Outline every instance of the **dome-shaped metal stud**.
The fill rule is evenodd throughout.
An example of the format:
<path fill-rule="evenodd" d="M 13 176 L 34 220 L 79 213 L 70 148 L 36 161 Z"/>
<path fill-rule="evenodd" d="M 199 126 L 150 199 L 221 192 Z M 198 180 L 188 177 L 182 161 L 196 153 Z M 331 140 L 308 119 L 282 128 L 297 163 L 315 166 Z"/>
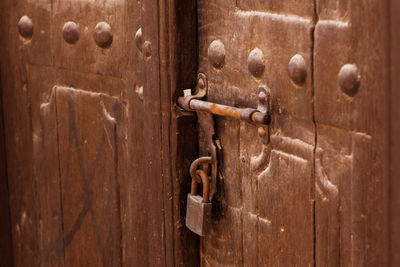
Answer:
<path fill-rule="evenodd" d="M 288 72 L 289 76 L 296 85 L 300 86 L 304 85 L 307 75 L 307 69 L 305 60 L 302 55 L 296 54 L 291 59 L 288 65 Z"/>
<path fill-rule="evenodd" d="M 94 38 L 97 45 L 102 48 L 107 48 L 111 46 L 113 40 L 113 36 L 110 25 L 105 22 L 101 22 L 97 24 L 94 30 Z"/>
<path fill-rule="evenodd" d="M 65 23 L 62 31 L 63 38 L 67 43 L 72 44 L 76 43 L 79 39 L 79 32 L 78 27 L 76 23 L 71 21 L 69 21 Z"/>
<path fill-rule="evenodd" d="M 32 38 L 34 29 L 32 19 L 27 16 L 22 16 L 19 21 L 18 24 L 18 29 L 20 34 L 23 38 L 30 39 Z"/>
<path fill-rule="evenodd" d="M 341 69 L 339 72 L 338 77 L 338 82 L 341 89 L 344 93 L 350 96 L 354 96 L 358 91 L 360 84 L 361 79 L 357 66 L 354 64 L 345 64 Z"/>
<path fill-rule="evenodd" d="M 248 57 L 248 69 L 249 71 L 254 77 L 259 78 L 263 75 L 265 69 L 264 58 L 263 54 L 261 50 L 257 48 L 254 48 L 250 53 Z"/>
<path fill-rule="evenodd" d="M 208 50 L 208 57 L 210 64 L 214 67 L 218 69 L 220 69 L 224 66 L 225 62 L 225 51 L 224 44 L 219 40 L 215 40 L 209 45 Z"/>

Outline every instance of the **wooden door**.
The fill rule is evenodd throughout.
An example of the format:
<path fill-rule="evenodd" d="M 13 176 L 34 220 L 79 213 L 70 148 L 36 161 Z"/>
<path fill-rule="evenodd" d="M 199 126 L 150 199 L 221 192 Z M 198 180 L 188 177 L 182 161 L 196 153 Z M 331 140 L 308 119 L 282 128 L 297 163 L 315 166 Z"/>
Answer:
<path fill-rule="evenodd" d="M 195 155 L 195 147 L 185 146 L 185 159 L 176 157 L 178 140 L 175 120 L 172 88 L 188 86 L 195 80 L 196 65 L 190 60 L 196 43 L 187 40 L 195 33 L 193 14 L 184 20 L 189 22 L 179 27 L 179 35 L 164 25 L 169 18 L 175 19 L 171 8 L 157 5 L 157 1 L 131 1 L 109 0 L 105 1 L 75 0 L 58 1 L 48 0 L 30 0 L 16 1 L 6 0 L 0 2 L 1 38 L 1 82 L 4 118 L 5 150 L 0 146 L 1 156 L 7 155 L 7 173 L 9 194 L 10 220 L 5 217 L 5 233 L 10 233 L 6 223 L 11 223 L 11 234 L 4 235 L 5 251 L 12 251 L 15 266 L 172 266 L 181 262 L 198 263 L 198 239 L 182 226 L 184 212 L 180 188 L 189 183 L 188 174 L 180 172 Z M 182 56 L 169 59 L 170 50 L 179 48 L 169 44 L 168 38 L 176 40 L 182 35 L 190 46 L 182 49 Z M 182 12 L 195 14 L 194 3 L 181 3 L 179 7 Z M 195 131 L 189 119 L 183 118 L 189 130 Z M 182 250 L 187 241 L 194 244 L 192 249 Z M 192 134 L 178 142 L 189 142 Z M 8 214 L 7 202 L 2 202 L 5 206 L 3 214 Z M 173 5 L 165 0 L 165 6 Z"/>
<path fill-rule="evenodd" d="M 257 87 L 264 84 L 271 90 L 272 121 L 270 127 L 260 127 L 233 119 L 216 117 L 216 131 L 223 148 L 220 177 L 223 187 L 214 204 L 218 205 L 210 235 L 201 239 L 201 258 L 203 266 L 385 266 L 389 264 L 388 219 L 388 122 L 389 70 L 388 51 L 388 2 L 371 0 L 361 3 L 354 1 L 279 1 L 220 0 L 214 1 L 198 0 L 199 72 L 206 74 L 209 84 L 207 100 L 237 107 L 257 107 Z"/>
<path fill-rule="evenodd" d="M 397 30 L 399 6 L 394 0 L 347 1 L 343 0 L 274 0 L 262 1 L 240 0 L 147 0 L 141 1 L 119 0 L 1 0 L 0 5 L 0 63 L 1 77 L 0 164 L 1 262 L 9 266 L 348 266 L 399 266 L 398 210 L 400 201 L 398 186 L 398 106 L 399 34 Z M 197 73 L 205 74 L 209 84 L 206 100 L 237 107 L 257 108 L 258 86 L 267 86 L 271 93 L 271 125 L 262 126 L 223 117 L 214 117 L 216 134 L 222 148 L 218 173 L 218 190 L 214 196 L 211 236 L 199 238 L 185 227 L 186 195 L 190 189 L 189 165 L 199 155 L 195 115 L 183 111 L 175 103 L 183 88 L 194 88 Z"/>

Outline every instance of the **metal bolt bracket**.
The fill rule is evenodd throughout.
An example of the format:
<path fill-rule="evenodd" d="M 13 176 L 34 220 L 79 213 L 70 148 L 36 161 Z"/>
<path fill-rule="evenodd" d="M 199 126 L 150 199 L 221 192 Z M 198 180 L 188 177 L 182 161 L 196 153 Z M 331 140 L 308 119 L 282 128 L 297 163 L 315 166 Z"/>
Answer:
<path fill-rule="evenodd" d="M 201 99 L 205 97 L 207 92 L 207 83 L 204 74 L 199 74 L 198 81 L 200 81 L 196 87 L 195 91 L 195 95 L 191 95 L 191 89 L 184 89 L 184 96 L 178 98 L 178 102 L 179 106 L 188 111 L 204 111 L 216 115 L 229 117 L 239 119 L 247 122 L 267 125 L 271 122 L 271 117 L 269 111 L 269 97 L 270 93 L 268 88 L 265 86 L 259 86 L 259 101 L 257 109 L 251 108 L 239 108 L 215 103 L 202 100 Z M 200 88 L 199 84 L 204 85 L 204 88 Z"/>
<path fill-rule="evenodd" d="M 198 81 L 196 87 L 193 91 L 190 89 L 184 89 L 184 96 L 178 98 L 178 103 L 180 107 L 187 111 L 195 111 L 198 118 L 199 144 L 199 152 L 200 158 L 196 159 L 191 165 L 190 170 L 190 174 L 192 179 L 197 182 L 201 182 L 201 179 L 197 173 L 197 170 L 202 167 L 204 172 L 208 174 L 209 168 L 211 164 L 210 201 L 216 192 L 216 187 L 218 171 L 218 152 L 217 145 L 219 140 L 215 140 L 215 134 L 213 114 L 215 115 L 231 117 L 251 123 L 255 123 L 263 125 L 269 125 L 271 120 L 270 109 L 270 90 L 265 86 L 259 86 L 258 91 L 258 104 L 257 109 L 251 108 L 240 108 L 218 104 L 201 100 L 206 96 L 208 88 L 207 79 L 203 72 L 198 75 Z"/>

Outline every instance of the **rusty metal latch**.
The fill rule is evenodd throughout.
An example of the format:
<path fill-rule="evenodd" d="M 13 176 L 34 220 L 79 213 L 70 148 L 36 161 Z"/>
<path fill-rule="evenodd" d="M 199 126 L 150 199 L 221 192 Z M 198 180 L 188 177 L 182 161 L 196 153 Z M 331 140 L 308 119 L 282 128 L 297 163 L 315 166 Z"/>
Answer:
<path fill-rule="evenodd" d="M 192 95 L 192 89 L 188 89 L 184 90 L 184 95 L 178 98 L 178 103 L 180 107 L 187 111 L 192 111 L 196 112 L 198 119 L 199 149 L 199 158 L 194 161 L 190 167 L 190 175 L 192 179 L 192 192 L 196 192 L 198 183 L 203 183 L 203 202 L 212 201 L 213 196 L 216 192 L 216 183 L 218 172 L 218 160 L 221 156 L 221 145 L 215 134 L 213 115 L 225 116 L 245 121 L 251 123 L 266 125 L 270 124 L 271 119 L 269 103 L 270 103 L 270 94 L 269 89 L 265 86 L 259 86 L 258 91 L 258 104 L 257 109 L 251 108 L 242 108 L 223 105 L 202 100 L 206 96 L 208 88 L 207 80 L 205 75 L 200 73 L 197 80 L 197 84 Z M 194 205 L 191 201 L 188 205 L 187 211 L 190 218 L 187 217 L 187 226 L 196 233 L 202 235 L 207 235 L 209 225 L 208 221 L 203 220 L 197 224 L 193 223 L 193 217 L 203 218 L 206 211 L 204 204 L 196 204 L 203 208 L 195 212 L 190 208 Z M 203 181 L 205 174 L 210 181 L 209 183 Z M 202 177 L 199 173 L 203 174 Z"/>
<path fill-rule="evenodd" d="M 257 109 L 251 108 L 241 108 L 229 106 L 201 100 L 201 99 L 205 97 L 207 92 L 207 82 L 204 74 L 199 74 L 198 81 L 195 91 L 195 95 L 192 95 L 192 89 L 184 89 L 184 96 L 178 98 L 178 104 L 187 111 L 204 111 L 212 114 L 234 118 L 241 120 L 267 125 L 270 123 L 271 119 L 268 108 L 269 96 L 269 89 L 265 86 L 259 86 L 259 92 L 258 99 L 259 103 Z"/>
<path fill-rule="evenodd" d="M 201 179 L 196 173 L 198 169 L 202 167 L 208 173 L 208 165 L 211 165 L 211 189 L 210 191 L 211 199 L 216 190 L 215 185 L 215 181 L 217 177 L 218 169 L 217 149 L 220 150 L 219 140 L 215 140 L 215 133 L 213 115 L 224 116 L 234 118 L 248 122 L 265 125 L 269 125 L 271 121 L 270 106 L 270 92 L 268 87 L 263 85 L 258 87 L 258 104 L 257 109 L 251 108 L 241 108 L 223 105 L 202 100 L 207 94 L 208 86 L 207 80 L 205 74 L 199 72 L 197 80 L 197 84 L 193 94 L 191 89 L 184 89 L 184 96 L 178 97 L 178 103 L 180 107 L 187 111 L 194 111 L 197 113 L 199 128 L 199 134 L 203 140 L 199 140 L 200 145 L 199 152 L 201 157 L 194 161 L 190 168 L 190 174 L 192 179 L 200 183 Z"/>

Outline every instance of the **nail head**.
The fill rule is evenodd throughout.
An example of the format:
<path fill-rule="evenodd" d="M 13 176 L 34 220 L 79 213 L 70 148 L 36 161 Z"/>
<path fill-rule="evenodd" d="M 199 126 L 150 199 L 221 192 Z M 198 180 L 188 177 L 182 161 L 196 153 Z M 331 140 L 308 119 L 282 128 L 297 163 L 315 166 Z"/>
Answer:
<path fill-rule="evenodd" d="M 33 23 L 31 19 L 27 16 L 22 16 L 19 21 L 18 24 L 18 28 L 20 35 L 24 38 L 28 39 L 32 38 L 33 34 Z"/>
<path fill-rule="evenodd" d="M 102 48 L 107 48 L 111 46 L 113 40 L 113 36 L 110 25 L 108 23 L 104 22 L 101 22 L 97 24 L 94 30 L 94 38 L 97 45 Z"/>
<path fill-rule="evenodd" d="M 295 84 L 300 86 L 304 85 L 307 75 L 307 71 L 305 59 L 299 54 L 295 54 L 291 59 L 288 65 L 288 70 L 289 76 Z"/>
<path fill-rule="evenodd" d="M 225 51 L 224 44 L 219 40 L 215 40 L 209 45 L 208 50 L 208 57 L 210 64 L 214 67 L 218 69 L 220 69 L 224 66 L 225 62 Z"/>
<path fill-rule="evenodd" d="M 69 21 L 65 23 L 62 31 L 63 37 L 63 38 L 67 43 L 72 44 L 76 43 L 79 39 L 79 32 L 78 27 L 76 23 L 71 21 Z"/>
<path fill-rule="evenodd" d="M 248 57 L 248 69 L 249 71 L 254 77 L 259 78 L 263 75 L 265 69 L 264 58 L 263 54 L 261 50 L 257 48 L 254 48 L 250 53 Z"/>
<path fill-rule="evenodd" d="M 357 66 L 354 64 L 345 64 L 341 69 L 339 72 L 338 77 L 338 82 L 341 89 L 344 93 L 350 96 L 354 96 L 358 91 L 360 84 L 361 79 L 360 76 Z"/>

